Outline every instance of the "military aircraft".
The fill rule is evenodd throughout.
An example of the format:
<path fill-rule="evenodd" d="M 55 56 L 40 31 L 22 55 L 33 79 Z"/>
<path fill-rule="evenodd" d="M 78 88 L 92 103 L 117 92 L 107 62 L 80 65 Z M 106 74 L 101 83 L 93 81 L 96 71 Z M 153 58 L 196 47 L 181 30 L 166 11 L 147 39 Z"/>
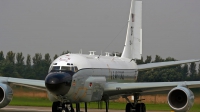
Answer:
<path fill-rule="evenodd" d="M 150 82 L 138 83 L 136 82 L 139 71 L 150 69 L 163 67 L 182 64 L 187 63 L 196 62 L 200 61 L 196 59 L 179 61 L 153 63 L 138 65 L 134 62 L 138 59 L 141 59 L 142 51 L 142 1 L 136 1 L 132 0 L 131 5 L 128 23 L 125 45 L 121 57 L 116 56 L 112 56 L 108 53 L 105 55 L 95 55 L 95 51 L 90 51 L 90 54 L 71 54 L 71 53 L 63 55 L 54 60 L 50 66 L 49 72 L 44 80 L 36 80 L 16 78 L 6 77 L 0 77 L 0 108 L 7 106 L 12 99 L 13 93 L 10 84 L 19 85 L 42 90 L 47 91 L 49 100 L 53 102 L 52 108 L 52 112 L 73 112 L 75 111 L 71 103 L 76 103 L 76 112 L 80 112 L 80 103 L 85 101 L 85 111 L 87 112 L 87 102 L 106 101 L 106 112 L 108 112 L 108 101 L 117 98 L 122 97 L 126 99 L 128 103 L 125 108 L 125 112 L 146 112 L 146 108 L 144 103 L 140 103 L 139 95 L 149 95 L 161 92 L 168 92 L 168 97 L 167 97 L 169 106 L 175 111 L 182 111 L 180 112 L 188 111 L 192 107 L 194 100 L 194 93 L 188 88 L 195 88 L 200 87 L 200 81 L 176 82 Z M 132 102 L 126 97 L 134 95 L 134 102 Z"/>

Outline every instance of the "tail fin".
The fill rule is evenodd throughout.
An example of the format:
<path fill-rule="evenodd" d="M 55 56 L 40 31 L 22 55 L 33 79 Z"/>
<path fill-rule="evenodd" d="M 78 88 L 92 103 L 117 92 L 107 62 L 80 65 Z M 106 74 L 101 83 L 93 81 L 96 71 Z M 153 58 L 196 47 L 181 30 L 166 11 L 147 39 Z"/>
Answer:
<path fill-rule="evenodd" d="M 128 25 L 127 31 L 125 44 L 123 52 L 121 57 L 125 58 L 134 59 L 141 59 L 142 51 L 142 1 L 136 1 L 132 0 L 131 5 L 130 12 L 129 16 Z"/>

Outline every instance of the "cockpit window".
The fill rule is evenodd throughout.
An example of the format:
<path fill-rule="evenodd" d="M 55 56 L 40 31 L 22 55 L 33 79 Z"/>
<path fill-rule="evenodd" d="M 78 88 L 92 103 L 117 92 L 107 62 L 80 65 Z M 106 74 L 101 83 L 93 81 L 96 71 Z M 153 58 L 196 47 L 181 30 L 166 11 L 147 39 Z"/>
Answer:
<path fill-rule="evenodd" d="M 79 69 L 75 66 L 53 66 L 50 71 L 51 72 L 60 72 L 58 71 L 63 72 L 68 72 L 66 71 L 77 72 L 78 70 Z"/>
<path fill-rule="evenodd" d="M 50 68 L 50 72 L 55 72 L 60 70 L 60 66 L 51 66 Z"/>
<path fill-rule="evenodd" d="M 63 71 L 71 71 L 70 67 L 71 68 L 72 67 L 66 66 L 62 66 L 61 69 Z"/>
<path fill-rule="evenodd" d="M 74 71 L 74 67 L 71 67 L 71 71 L 75 72 Z"/>
<path fill-rule="evenodd" d="M 79 69 L 75 66 L 61 66 L 61 71 L 68 71 L 77 72 L 78 70 Z"/>
<path fill-rule="evenodd" d="M 60 70 L 60 66 L 53 66 L 52 70 Z"/>
<path fill-rule="evenodd" d="M 78 69 L 75 65 L 74 70 L 75 73 L 76 71 L 77 73 Z"/>

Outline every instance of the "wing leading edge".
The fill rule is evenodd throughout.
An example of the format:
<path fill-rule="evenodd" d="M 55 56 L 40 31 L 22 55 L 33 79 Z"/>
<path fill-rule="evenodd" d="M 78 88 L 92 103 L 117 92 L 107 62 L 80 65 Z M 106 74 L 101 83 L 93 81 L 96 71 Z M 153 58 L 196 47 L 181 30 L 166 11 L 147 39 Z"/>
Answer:
<path fill-rule="evenodd" d="M 188 81 L 183 82 L 154 82 L 134 83 L 108 83 L 105 85 L 104 92 L 106 94 L 113 95 L 117 95 L 121 94 L 122 96 L 123 94 L 130 95 L 128 94 L 132 95 L 134 93 L 146 94 L 149 95 L 154 94 L 160 92 L 168 91 L 175 87 L 180 86 L 186 87 L 189 88 L 196 88 L 200 87 L 200 81 Z"/>
<path fill-rule="evenodd" d="M 44 80 L 39 80 L 25 79 L 16 78 L 4 77 L 0 77 L 0 82 L 5 83 L 10 83 L 16 85 L 24 86 L 28 87 L 42 90 L 46 91 L 45 83 Z"/>
<path fill-rule="evenodd" d="M 149 69 L 158 68 L 170 66 L 182 64 L 195 62 L 199 62 L 200 60 L 200 59 L 193 59 L 191 60 L 187 60 L 177 61 L 163 62 L 154 63 L 144 64 L 138 65 L 138 70 L 140 71 Z"/>
<path fill-rule="evenodd" d="M 175 87 L 179 86 L 183 86 L 189 88 L 196 88 L 200 87 L 200 81 L 187 81 L 183 82 L 151 82 L 133 83 L 107 83 L 105 86 L 105 94 L 113 95 L 117 95 L 121 94 L 122 96 L 123 94 L 130 95 L 128 94 L 132 95 L 133 93 L 148 94 L 155 94 L 155 93 L 168 91 Z M 198 59 L 199 60 L 192 59 L 194 60 L 189 60 L 175 61 L 165 62 L 153 63 L 138 65 L 138 69 L 139 71 L 151 69 L 156 68 L 158 68 L 170 66 L 182 64 L 194 62 L 199 62 L 200 60 Z"/>

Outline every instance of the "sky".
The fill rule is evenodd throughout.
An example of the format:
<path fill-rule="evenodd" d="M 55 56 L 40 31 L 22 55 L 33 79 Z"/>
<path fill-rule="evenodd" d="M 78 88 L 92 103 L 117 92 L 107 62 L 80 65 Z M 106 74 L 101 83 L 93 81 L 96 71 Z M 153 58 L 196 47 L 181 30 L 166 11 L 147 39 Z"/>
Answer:
<path fill-rule="evenodd" d="M 101 52 L 122 52 L 125 41 L 125 39 L 131 0 L 55 0 L 0 0 L 0 51 L 3 51 L 5 56 L 8 51 L 23 52 L 25 58 L 28 53 L 33 57 L 35 53 L 43 53 L 41 54 L 49 53 L 52 57 L 56 54 L 60 54 L 64 51 L 70 51 L 77 54 L 81 48 L 84 54 L 89 54 L 89 51 L 96 51 L 96 54 L 101 54 Z M 169 56 L 179 60 L 186 59 L 200 59 L 200 6 L 200 0 L 143 0 L 143 12 L 142 16 L 143 38 L 143 55 L 144 59 L 148 54 L 155 58 L 155 55 L 159 55 L 164 58 L 169 57 Z"/>

